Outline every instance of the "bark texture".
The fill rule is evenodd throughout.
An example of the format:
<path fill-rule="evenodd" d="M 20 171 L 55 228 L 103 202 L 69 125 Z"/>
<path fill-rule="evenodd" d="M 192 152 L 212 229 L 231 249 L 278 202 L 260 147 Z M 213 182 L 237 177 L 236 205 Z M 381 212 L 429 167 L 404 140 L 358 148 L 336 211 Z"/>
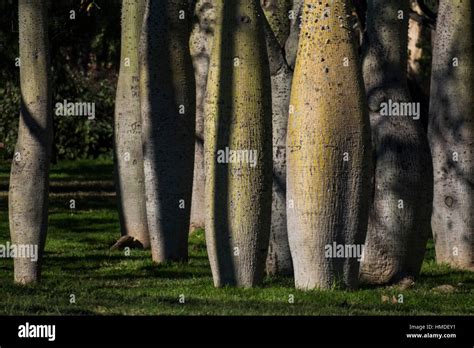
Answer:
<path fill-rule="evenodd" d="M 38 258 L 36 262 L 29 258 L 14 258 L 14 282 L 22 284 L 28 284 L 40 281 L 41 265 L 47 230 L 48 213 L 49 171 L 51 151 L 52 133 L 51 93 L 47 19 L 47 3 L 40 0 L 19 0 L 19 45 L 21 66 L 20 67 L 21 103 L 20 118 L 17 143 L 11 169 L 9 193 L 9 224 L 12 243 L 20 247 L 38 248 Z"/>
<path fill-rule="evenodd" d="M 280 46 L 284 47 L 285 44 L 290 33 L 290 13 L 289 13 L 292 8 L 292 0 L 261 0 L 261 5 L 265 15 L 276 38 Z"/>
<path fill-rule="evenodd" d="M 412 102 L 408 91 L 406 75 L 407 67 L 407 47 L 409 7 L 409 0 L 370 0 L 368 3 L 366 35 L 363 46 L 363 70 L 369 108 L 372 131 L 372 139 L 375 151 L 374 193 L 369 218 L 369 225 L 360 276 L 363 282 L 379 284 L 397 282 L 407 277 L 415 278 L 419 273 L 430 231 L 429 223 L 431 212 L 432 186 L 431 164 L 426 136 L 421 121 L 410 115 L 396 116 L 381 116 L 382 103 L 390 101 L 397 103 Z"/>
<path fill-rule="evenodd" d="M 338 285 L 351 288 L 356 287 L 358 282 L 359 262 L 357 257 L 326 257 L 327 246 L 332 246 L 334 242 L 340 245 L 359 245 L 364 242 L 367 225 L 368 193 L 370 169 L 370 131 L 363 84 L 354 35 L 349 25 L 348 16 L 350 12 L 349 1 L 338 0 L 330 2 L 306 0 L 303 6 L 303 18 L 291 96 L 287 143 L 287 205 L 288 233 L 294 269 L 296 287 L 301 289 L 328 288 Z M 349 66 L 343 66 L 344 58 L 348 58 Z"/>
<path fill-rule="evenodd" d="M 214 4 L 215 0 L 200 0 L 196 3 L 195 14 L 198 20 L 194 25 L 191 35 L 190 44 L 194 68 L 196 84 L 196 124 L 195 147 L 194 172 L 191 212 L 191 231 L 197 228 L 205 228 L 205 175 L 204 152 L 204 110 L 207 82 L 213 38 L 215 22 L 215 11 Z"/>
<path fill-rule="evenodd" d="M 474 181 L 473 158 L 474 127 L 473 116 L 473 88 L 474 80 L 473 57 L 474 48 L 473 43 L 473 1 L 455 0 L 451 1 L 441 0 L 439 7 L 432 67 L 430 114 L 428 133 L 433 160 L 434 188 L 433 214 L 431 221 L 435 243 L 437 262 L 465 269 L 474 269 L 474 197 L 473 193 Z"/>
<path fill-rule="evenodd" d="M 147 220 L 153 261 L 161 263 L 172 260 L 183 261 L 188 258 L 188 239 L 194 160 L 195 110 L 195 82 L 189 47 L 189 41 L 191 26 L 191 7 L 187 0 L 162 1 L 147 0 L 140 44 L 140 94 L 142 125 Z"/>
<path fill-rule="evenodd" d="M 284 44 L 281 46 L 274 33 L 280 29 L 272 28 L 268 23 L 265 30 L 271 77 L 272 99 L 273 165 L 272 207 L 270 240 L 266 264 L 266 273 L 270 275 L 291 275 L 293 271 L 287 231 L 286 206 L 286 138 L 291 87 L 293 72 L 286 62 Z M 280 22 L 274 23 L 274 26 L 279 25 L 285 25 L 290 28 L 289 20 L 286 22 Z"/>
<path fill-rule="evenodd" d="M 209 75 L 206 103 L 205 136 L 206 188 L 206 236 L 208 252 L 215 286 L 232 285 L 246 287 L 258 285 L 262 281 L 270 233 L 272 160 L 271 155 L 272 128 L 271 119 L 271 84 L 267 54 L 265 45 L 263 13 L 258 0 L 229 0 L 216 3 L 216 13 L 217 17 Z M 218 153 L 227 147 L 233 151 L 256 151 L 256 166 L 244 161 L 218 162 Z"/>
<path fill-rule="evenodd" d="M 289 36 L 285 44 L 285 51 L 286 61 L 293 71 L 295 66 L 300 34 L 302 13 L 303 5 L 303 0 L 293 0 L 290 19 L 290 31 Z"/>
<path fill-rule="evenodd" d="M 123 0 L 122 5 L 121 61 L 116 95 L 114 131 L 115 143 L 115 163 L 116 187 L 120 221 L 122 235 L 127 235 L 139 240 L 145 249 L 150 247 L 146 217 L 145 190 L 142 143 L 139 85 L 139 56 L 138 52 L 141 27 L 145 5 L 145 0 Z"/>

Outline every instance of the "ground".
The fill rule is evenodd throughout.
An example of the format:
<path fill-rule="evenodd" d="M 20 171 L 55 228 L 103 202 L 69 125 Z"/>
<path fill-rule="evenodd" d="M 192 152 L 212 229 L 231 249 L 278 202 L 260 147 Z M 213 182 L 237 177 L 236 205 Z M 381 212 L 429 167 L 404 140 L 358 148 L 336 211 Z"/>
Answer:
<path fill-rule="evenodd" d="M 122 251 L 109 252 L 109 247 L 119 238 L 119 225 L 112 179 L 113 175 L 113 164 L 108 160 L 62 162 L 52 166 L 48 237 L 44 261 L 42 283 L 34 286 L 19 286 L 13 284 L 13 264 L 11 259 L 0 259 L 0 315 L 286 315 L 466 315 L 474 313 L 474 272 L 454 270 L 445 265 L 435 265 L 433 245 L 430 241 L 420 277 L 412 288 L 403 290 L 392 287 L 374 287 L 362 286 L 358 291 L 298 291 L 293 288 L 293 281 L 289 278 L 267 278 L 262 287 L 253 289 L 214 288 L 206 253 L 204 231 L 198 231 L 190 237 L 190 261 L 185 264 L 154 265 L 149 251 L 132 250 L 129 257 Z M 9 164 L 4 162 L 0 164 L 0 245 L 9 240 L 7 202 Z M 449 284 L 455 287 L 455 291 L 450 293 L 437 292 L 434 287 Z M 70 209 L 70 199 L 75 199 L 76 209 Z M 392 303 L 393 299 L 400 299 L 403 294 L 403 303 Z M 71 295 L 75 295 L 75 303 L 70 303 Z M 184 295 L 184 304 L 180 302 L 180 295 Z"/>

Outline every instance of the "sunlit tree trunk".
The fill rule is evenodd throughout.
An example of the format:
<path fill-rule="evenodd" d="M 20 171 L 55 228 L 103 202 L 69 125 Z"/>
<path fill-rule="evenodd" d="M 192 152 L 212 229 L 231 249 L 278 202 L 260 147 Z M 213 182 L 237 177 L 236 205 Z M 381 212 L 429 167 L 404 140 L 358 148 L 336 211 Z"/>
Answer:
<path fill-rule="evenodd" d="M 38 257 L 36 261 L 30 258 L 14 258 L 14 279 L 16 283 L 27 284 L 39 281 L 41 273 L 41 264 L 46 237 L 48 217 L 49 168 L 50 164 L 52 136 L 52 115 L 48 35 L 47 2 L 39 0 L 19 0 L 19 23 L 20 81 L 22 96 L 18 137 L 11 169 L 9 195 L 9 223 L 12 242 L 18 247 L 29 248 L 34 254 L 36 249 Z"/>
<path fill-rule="evenodd" d="M 272 162 L 271 157 L 272 126 L 271 121 L 271 82 L 264 33 L 263 13 L 258 0 L 227 0 L 218 3 L 216 9 L 217 17 L 208 82 L 205 125 L 206 195 L 206 236 L 208 252 L 215 286 L 219 287 L 227 284 L 245 287 L 251 287 L 262 282 L 270 231 Z M 230 151 L 246 151 L 247 156 L 239 161 L 223 155 L 226 149 Z M 252 154 L 252 161 L 248 155 Z"/>
<path fill-rule="evenodd" d="M 473 55 L 474 50 L 473 39 L 473 1 L 441 0 L 438 12 L 438 17 L 433 55 L 430 103 L 430 116 L 428 134 L 433 158 L 434 188 L 433 214 L 431 221 L 435 242 L 437 262 L 449 264 L 456 267 L 473 270 L 474 266 L 474 200 L 473 189 L 474 185 L 473 154 L 474 128 L 473 112 L 474 108 L 473 97 L 474 72 Z"/>
<path fill-rule="evenodd" d="M 189 47 L 189 40 L 191 28 L 191 8 L 188 0 L 159 1 L 147 0 L 140 44 L 140 94 L 141 110 L 147 219 L 152 257 L 155 262 L 164 262 L 172 260 L 184 261 L 188 258 L 188 239 L 194 159 L 195 119 L 195 81 Z"/>
<path fill-rule="evenodd" d="M 328 288 L 335 286 L 354 288 L 358 283 L 359 263 L 356 251 L 351 257 L 337 257 L 335 253 L 328 256 L 327 252 L 334 244 L 359 248 L 364 241 L 367 225 L 370 165 L 370 131 L 363 84 L 354 35 L 349 25 L 348 17 L 350 8 L 348 0 L 338 0 L 326 2 L 307 0 L 304 3 L 302 25 L 291 94 L 290 111 L 287 142 L 287 205 L 288 233 L 294 269 L 296 287 L 301 289 Z"/>
<path fill-rule="evenodd" d="M 121 61 L 116 95 L 115 114 L 115 145 L 114 150 L 115 154 L 116 186 L 122 235 L 128 235 L 136 239 L 146 248 L 150 246 L 147 227 L 145 200 L 145 191 L 141 129 L 140 99 L 139 92 L 139 63 L 138 50 L 140 34 L 144 10 L 145 0 L 123 0 L 122 5 Z"/>

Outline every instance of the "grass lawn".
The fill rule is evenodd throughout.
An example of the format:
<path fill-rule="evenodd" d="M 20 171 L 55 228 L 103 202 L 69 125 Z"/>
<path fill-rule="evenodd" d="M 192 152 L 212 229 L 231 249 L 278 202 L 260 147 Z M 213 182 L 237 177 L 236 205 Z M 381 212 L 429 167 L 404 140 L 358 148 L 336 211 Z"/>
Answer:
<path fill-rule="evenodd" d="M 41 284 L 33 286 L 18 286 L 13 284 L 13 263 L 11 259 L 0 259 L 0 315 L 73 315 L 77 314 L 96 315 L 306 315 L 463 315 L 474 313 L 474 273 L 455 270 L 434 264 L 434 245 L 430 242 L 420 278 L 412 288 L 403 290 L 392 287 L 363 287 L 357 291 L 298 291 L 293 288 L 293 281 L 289 278 L 267 278 L 263 287 L 254 289 L 214 288 L 210 269 L 206 254 L 204 231 L 199 231 L 192 235 L 190 241 L 190 261 L 184 264 L 153 265 L 149 251 L 132 250 L 129 257 L 122 251 L 109 252 L 109 248 L 119 236 L 119 226 L 112 180 L 113 165 L 110 160 L 63 162 L 52 167 L 52 174 L 48 236 Z M 0 163 L 0 243 L 5 244 L 9 239 L 6 189 L 8 185 L 9 163 Z M 457 289 L 451 293 L 439 293 L 432 288 L 444 284 L 451 284 Z M 391 298 L 403 294 L 403 303 L 392 303 Z M 72 212 L 69 207 L 69 199 L 76 199 L 76 209 Z M 179 302 L 180 294 L 184 294 L 185 304 Z M 69 303 L 72 293 L 76 300 L 75 304 Z M 382 302 L 382 296 L 388 296 L 391 300 Z M 294 296 L 294 303 L 289 303 L 290 294 Z"/>

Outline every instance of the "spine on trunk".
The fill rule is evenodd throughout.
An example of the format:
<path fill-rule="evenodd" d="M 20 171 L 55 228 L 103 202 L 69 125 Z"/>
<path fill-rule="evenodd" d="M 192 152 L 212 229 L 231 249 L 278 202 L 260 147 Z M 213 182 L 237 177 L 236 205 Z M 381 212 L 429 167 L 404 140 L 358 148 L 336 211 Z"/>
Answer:
<path fill-rule="evenodd" d="M 370 166 L 370 131 L 363 84 L 354 36 L 349 25 L 350 1 L 336 1 L 323 2 L 315 0 L 306 0 L 303 5 L 303 17 L 291 95 L 287 143 L 287 207 L 288 233 L 294 269 L 296 287 L 301 289 L 328 288 L 338 285 L 353 288 L 357 286 L 360 254 L 340 255 L 334 250 L 328 253 L 329 249 L 341 245 L 344 250 L 359 250 L 364 241 L 367 223 L 368 194 Z"/>

